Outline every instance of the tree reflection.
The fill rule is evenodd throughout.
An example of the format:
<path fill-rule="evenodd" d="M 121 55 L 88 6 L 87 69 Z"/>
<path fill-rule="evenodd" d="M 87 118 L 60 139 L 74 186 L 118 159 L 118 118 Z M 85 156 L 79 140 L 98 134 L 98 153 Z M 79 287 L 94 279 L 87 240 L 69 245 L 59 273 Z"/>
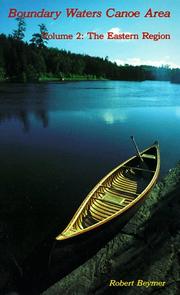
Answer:
<path fill-rule="evenodd" d="M 46 85 L 34 84 L 21 85 L 19 84 L 1 84 L 0 87 L 0 126 L 6 122 L 19 122 L 24 132 L 29 132 L 31 128 L 32 122 L 35 119 L 40 122 L 43 128 L 47 128 L 49 124 L 48 111 L 48 105 L 47 103 L 48 93 Z"/>
<path fill-rule="evenodd" d="M 33 111 L 23 110 L 17 111 L 7 110 L 1 110 L 0 113 L 0 125 L 4 123 L 6 121 L 11 121 L 15 120 L 20 122 L 22 126 L 22 128 L 24 132 L 29 132 L 31 123 L 30 115 L 33 114 L 38 121 L 40 121 L 43 127 L 43 128 L 47 128 L 49 123 L 48 115 L 47 111 L 43 110 Z"/>
<path fill-rule="evenodd" d="M 35 116 L 36 114 L 36 118 L 37 118 L 41 121 L 44 128 L 47 128 L 49 123 L 48 113 L 43 110 L 38 110 L 37 112 L 36 110 Z"/>

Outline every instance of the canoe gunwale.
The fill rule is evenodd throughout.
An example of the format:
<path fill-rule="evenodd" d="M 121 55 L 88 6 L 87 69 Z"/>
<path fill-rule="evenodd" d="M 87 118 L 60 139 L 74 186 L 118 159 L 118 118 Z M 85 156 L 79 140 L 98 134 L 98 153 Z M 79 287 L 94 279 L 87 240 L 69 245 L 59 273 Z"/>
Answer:
<path fill-rule="evenodd" d="M 94 224 L 93 224 L 86 228 L 84 228 L 78 231 L 73 230 L 73 226 L 86 205 L 87 205 L 90 199 L 97 199 L 92 195 L 101 187 L 108 188 L 108 185 L 104 185 L 104 182 L 118 170 L 129 162 L 137 157 L 137 155 L 133 156 L 116 167 L 103 177 L 88 194 L 75 213 L 65 229 L 64 228 L 63 232 L 56 237 L 56 240 L 65 240 L 77 236 L 94 229 L 104 224 L 126 212 L 128 209 L 136 205 L 152 188 L 156 182 L 157 179 L 160 171 L 160 157 L 159 144 L 153 144 L 153 145 L 147 148 L 140 153 L 141 154 L 145 153 L 146 152 L 152 148 L 156 148 L 156 152 L 157 156 L 156 163 L 157 161 L 156 169 L 154 172 L 152 171 L 154 174 L 151 180 L 145 189 L 133 200 L 127 205 L 123 208 L 106 218 Z M 68 232 L 69 230 L 70 234 L 68 235 L 64 233 Z"/>

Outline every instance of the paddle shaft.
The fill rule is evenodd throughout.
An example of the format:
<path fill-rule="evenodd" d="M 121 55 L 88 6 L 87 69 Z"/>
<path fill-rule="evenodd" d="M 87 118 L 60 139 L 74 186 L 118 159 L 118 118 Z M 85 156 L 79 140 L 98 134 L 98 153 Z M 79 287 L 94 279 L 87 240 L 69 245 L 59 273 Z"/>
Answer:
<path fill-rule="evenodd" d="M 137 153 L 142 162 L 144 162 L 139 150 L 134 138 L 134 136 L 131 136 L 132 141 L 135 147 Z"/>

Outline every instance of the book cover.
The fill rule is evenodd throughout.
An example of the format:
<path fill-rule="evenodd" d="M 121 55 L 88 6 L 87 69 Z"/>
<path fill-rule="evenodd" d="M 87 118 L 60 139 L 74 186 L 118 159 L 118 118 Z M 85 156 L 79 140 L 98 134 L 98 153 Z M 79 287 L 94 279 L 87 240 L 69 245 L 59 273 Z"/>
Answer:
<path fill-rule="evenodd" d="M 43 0 L 39 1 L 1 0 L 0 12 L 0 177 L 1 181 L 0 190 L 0 295 L 23 294 L 29 295 L 44 294 L 126 294 L 179 294 L 179 210 L 178 190 L 180 178 L 179 154 L 180 86 L 180 69 L 179 52 L 180 48 L 179 27 L 180 3 L 176 0 L 120 0 L 94 0 L 90 2 L 79 0 Z"/>

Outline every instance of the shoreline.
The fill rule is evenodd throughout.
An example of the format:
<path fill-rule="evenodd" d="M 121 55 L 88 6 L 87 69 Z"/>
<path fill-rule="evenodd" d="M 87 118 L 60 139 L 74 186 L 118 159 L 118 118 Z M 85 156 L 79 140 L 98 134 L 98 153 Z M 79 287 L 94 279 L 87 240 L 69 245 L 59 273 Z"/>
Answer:
<path fill-rule="evenodd" d="M 18 83 L 22 84 L 37 83 L 46 83 L 57 82 L 61 83 L 66 82 L 86 81 L 109 81 L 109 79 L 107 79 L 99 77 L 100 78 L 93 77 L 86 75 L 88 76 L 76 76 L 76 75 L 73 77 L 66 77 L 62 78 L 58 77 L 49 77 L 47 76 L 38 78 L 37 80 L 31 81 L 32 80 L 26 81 L 22 81 L 15 78 L 13 79 L 8 78 L 2 79 L 0 80 L 0 84 L 3 83 Z"/>
<path fill-rule="evenodd" d="M 176 81 L 166 80 L 147 80 L 149 79 L 143 80 L 130 80 L 124 79 L 118 80 L 114 80 L 102 78 L 87 78 L 83 77 L 79 78 L 66 78 L 62 79 L 54 77 L 55 78 L 41 78 L 37 80 L 31 81 L 23 81 L 4 79 L 5 80 L 0 80 L 0 85 L 3 84 L 31 84 L 50 83 L 59 83 L 78 82 L 96 82 L 109 81 L 128 82 L 144 82 L 148 81 L 153 82 L 167 82 L 173 84 L 180 84 L 180 80 Z"/>

